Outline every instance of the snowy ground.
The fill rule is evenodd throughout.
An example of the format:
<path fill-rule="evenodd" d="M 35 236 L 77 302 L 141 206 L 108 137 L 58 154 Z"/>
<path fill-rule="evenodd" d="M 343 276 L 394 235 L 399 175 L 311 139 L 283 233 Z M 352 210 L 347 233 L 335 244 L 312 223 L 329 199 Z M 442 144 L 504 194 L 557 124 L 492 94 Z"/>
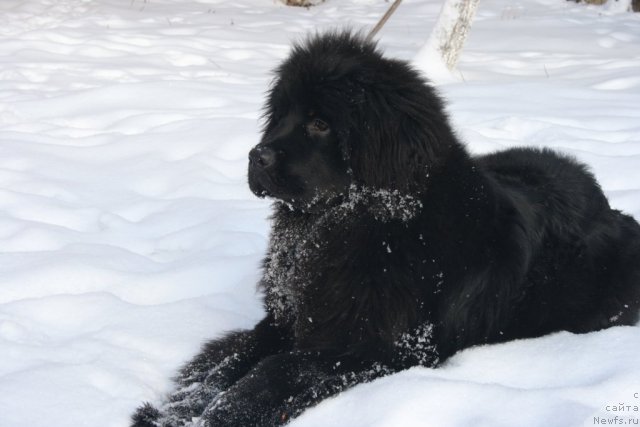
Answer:
<path fill-rule="evenodd" d="M 331 0 L 313 9 L 287 8 L 271 0 L 0 0 L 0 427 L 124 427 L 132 410 L 142 400 L 158 401 L 171 385 L 168 380 L 177 367 L 198 349 L 201 342 L 231 328 L 250 327 L 262 314 L 254 285 L 268 230 L 268 202 L 253 199 L 245 184 L 246 152 L 258 139 L 260 108 L 271 70 L 287 53 L 290 42 L 310 30 L 343 26 L 371 27 L 390 4 L 382 0 Z M 590 164 L 614 206 L 640 218 L 640 14 L 624 13 L 557 0 L 483 0 L 455 77 L 440 85 L 459 133 L 476 153 L 522 144 L 557 147 Z M 640 357 L 640 327 L 625 327 L 579 336 L 566 333 L 464 351 L 439 370 L 415 369 L 358 387 L 305 413 L 292 427 L 592 426 L 602 419 L 640 423 Z M 427 38 L 441 1 L 406 0 L 378 37 L 388 54 L 411 60 Z"/>

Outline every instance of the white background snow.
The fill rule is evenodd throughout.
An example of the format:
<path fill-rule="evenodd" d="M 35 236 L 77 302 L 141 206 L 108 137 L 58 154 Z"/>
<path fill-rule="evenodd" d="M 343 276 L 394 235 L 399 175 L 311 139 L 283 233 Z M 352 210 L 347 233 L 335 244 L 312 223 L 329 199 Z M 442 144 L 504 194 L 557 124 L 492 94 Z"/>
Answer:
<path fill-rule="evenodd" d="M 170 387 L 169 376 L 207 340 L 233 328 L 251 327 L 263 314 L 255 288 L 268 231 L 269 202 L 253 198 L 245 185 L 246 153 L 258 141 L 260 110 L 271 71 L 305 32 L 337 27 L 371 28 L 390 4 L 383 0 L 329 0 L 313 9 L 288 8 L 273 0 L 0 0 L 0 427 L 126 427 L 130 413 L 143 400 L 158 401 Z M 550 146 L 572 154 L 592 167 L 614 206 L 640 218 L 640 15 L 557 0 L 484 0 L 481 4 L 454 78 L 436 79 L 460 136 L 478 153 L 518 145 Z M 592 426 L 599 417 L 640 423 L 640 398 L 640 329 L 637 325 L 577 336 L 568 333 L 463 351 L 438 370 L 417 368 L 361 386 L 319 405 L 291 424 L 296 427 Z M 424 44 L 440 9 L 440 1 L 406 0 L 379 35 L 380 44 L 389 55 L 411 60 Z"/>

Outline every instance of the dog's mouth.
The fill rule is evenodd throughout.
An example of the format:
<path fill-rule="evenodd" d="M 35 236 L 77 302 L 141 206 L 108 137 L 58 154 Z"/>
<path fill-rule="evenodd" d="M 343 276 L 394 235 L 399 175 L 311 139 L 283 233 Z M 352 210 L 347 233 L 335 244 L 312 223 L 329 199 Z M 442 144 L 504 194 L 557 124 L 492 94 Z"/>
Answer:
<path fill-rule="evenodd" d="M 275 186 L 272 179 L 268 174 L 263 171 L 256 171 L 250 167 L 248 175 L 248 179 L 249 187 L 253 194 L 260 198 L 270 197 L 274 197 L 274 193 L 272 190 Z"/>
<path fill-rule="evenodd" d="M 260 198 L 271 198 L 283 201 L 289 203 L 295 203 L 297 198 L 296 188 L 291 188 L 294 181 L 293 179 L 283 179 L 276 176 L 270 171 L 249 167 L 248 178 L 249 187 L 253 194 Z"/>
<path fill-rule="evenodd" d="M 338 204 L 343 198 L 344 194 L 324 193 L 305 194 L 303 189 L 294 187 L 290 188 L 295 179 L 291 178 L 287 179 L 287 186 L 282 185 L 267 172 L 250 168 L 248 176 L 249 186 L 253 194 L 260 198 L 269 198 L 283 203 L 291 209 L 306 212 L 313 212 L 317 210 L 326 208 L 330 204 Z"/>

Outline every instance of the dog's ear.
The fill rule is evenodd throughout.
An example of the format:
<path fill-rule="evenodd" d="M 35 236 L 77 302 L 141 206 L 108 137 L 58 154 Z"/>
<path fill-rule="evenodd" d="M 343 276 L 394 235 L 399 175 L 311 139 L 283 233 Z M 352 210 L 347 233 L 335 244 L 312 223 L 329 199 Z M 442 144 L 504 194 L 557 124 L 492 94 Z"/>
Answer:
<path fill-rule="evenodd" d="M 397 61 L 387 61 L 384 69 L 358 74 L 356 86 L 360 87 L 352 98 L 351 130 L 345 150 L 356 182 L 369 187 L 396 190 L 413 194 L 425 186 L 429 173 L 443 161 L 447 153 L 456 140 L 445 113 L 443 103 L 433 88 L 405 63 Z"/>

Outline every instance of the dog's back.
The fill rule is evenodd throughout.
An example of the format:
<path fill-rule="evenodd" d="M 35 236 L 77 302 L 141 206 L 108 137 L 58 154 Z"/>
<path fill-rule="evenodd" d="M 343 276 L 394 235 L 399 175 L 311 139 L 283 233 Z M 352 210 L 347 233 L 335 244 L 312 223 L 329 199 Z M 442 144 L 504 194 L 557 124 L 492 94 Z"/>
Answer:
<path fill-rule="evenodd" d="M 529 290 L 515 322 L 521 332 L 524 325 L 529 325 L 531 331 L 550 332 L 560 328 L 575 332 L 585 332 L 615 325 L 631 325 L 638 320 L 638 302 L 640 298 L 640 225 L 631 217 L 611 208 L 597 181 L 584 165 L 569 157 L 548 149 L 516 148 L 475 158 L 479 165 L 502 191 L 506 198 L 518 211 L 527 213 L 530 231 L 539 243 L 534 249 L 526 286 Z"/>

